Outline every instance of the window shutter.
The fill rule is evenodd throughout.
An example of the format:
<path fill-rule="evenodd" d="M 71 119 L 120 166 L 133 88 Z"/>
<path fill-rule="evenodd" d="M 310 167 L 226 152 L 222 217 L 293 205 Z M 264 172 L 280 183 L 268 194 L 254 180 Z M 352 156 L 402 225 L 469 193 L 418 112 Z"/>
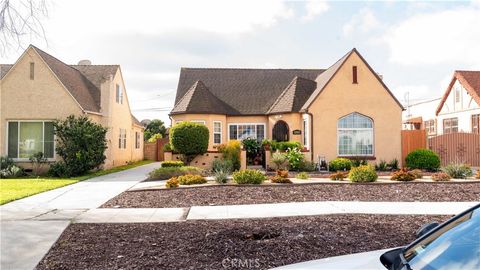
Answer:
<path fill-rule="evenodd" d="M 352 69 L 352 82 L 353 84 L 357 84 L 358 83 L 357 76 L 357 66 L 353 66 Z"/>

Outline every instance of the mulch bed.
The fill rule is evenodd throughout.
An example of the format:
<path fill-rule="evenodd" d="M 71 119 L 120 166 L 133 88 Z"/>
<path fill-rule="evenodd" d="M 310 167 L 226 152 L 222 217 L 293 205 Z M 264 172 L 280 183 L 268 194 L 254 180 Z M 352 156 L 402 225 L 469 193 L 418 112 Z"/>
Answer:
<path fill-rule="evenodd" d="M 322 184 L 285 184 L 260 186 L 256 185 L 243 186 L 239 185 L 219 186 L 212 186 L 142 191 L 127 191 L 106 202 L 102 207 L 107 208 L 115 207 L 128 208 L 158 208 L 185 207 L 205 205 L 230 205 L 313 201 L 436 201 L 480 201 L 480 183 L 412 183 L 378 184 Z"/>
<path fill-rule="evenodd" d="M 414 240 L 414 233 L 422 224 L 447 220 L 448 216 L 374 215 L 327 215 L 325 216 L 238 220 L 192 221 L 172 223 L 124 224 L 74 224 L 69 226 L 49 252 L 38 265 L 38 269 L 239 269 L 239 261 L 247 262 L 247 268 L 263 269 L 315 259 L 394 247 L 405 245 Z"/>

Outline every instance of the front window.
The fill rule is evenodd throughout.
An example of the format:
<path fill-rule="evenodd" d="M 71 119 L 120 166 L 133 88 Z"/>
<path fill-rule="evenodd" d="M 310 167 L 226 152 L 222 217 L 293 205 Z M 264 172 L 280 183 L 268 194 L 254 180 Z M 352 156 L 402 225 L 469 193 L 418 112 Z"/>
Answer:
<path fill-rule="evenodd" d="M 458 118 L 449 118 L 443 120 L 443 133 L 445 134 L 454 133 L 458 132 Z"/>
<path fill-rule="evenodd" d="M 119 129 L 119 149 L 126 149 L 126 129 Z"/>
<path fill-rule="evenodd" d="M 373 156 L 374 141 L 373 138 L 373 122 L 370 118 L 358 113 L 352 113 L 339 119 L 337 124 L 338 146 L 338 154 L 341 156 Z"/>
<path fill-rule="evenodd" d="M 219 121 L 214 121 L 213 124 L 213 143 L 216 144 L 221 144 L 222 142 L 222 123 Z"/>
<path fill-rule="evenodd" d="M 436 131 L 435 120 L 426 120 L 428 121 L 424 121 L 424 126 L 426 131 L 428 135 L 436 134 Z"/>
<path fill-rule="evenodd" d="M 229 124 L 229 136 L 230 140 L 243 140 L 248 138 L 255 139 L 260 142 L 265 138 L 265 124 Z"/>
<path fill-rule="evenodd" d="M 135 132 L 135 148 L 138 149 L 140 148 L 141 139 L 140 136 L 141 138 L 141 133 L 139 132 Z"/>
<path fill-rule="evenodd" d="M 46 158 L 54 158 L 54 131 L 53 122 L 49 121 L 10 121 L 8 124 L 8 157 L 14 158 L 27 159 L 35 153 L 42 152 Z"/>
<path fill-rule="evenodd" d="M 472 133 L 474 133 L 479 134 L 480 132 L 480 114 L 475 114 L 477 115 L 472 115 Z"/>
<path fill-rule="evenodd" d="M 452 269 L 480 269 L 480 262 L 479 258 L 480 250 L 480 210 L 477 208 L 462 215 L 448 223 L 422 240 L 406 248 L 403 254 L 411 269 L 425 269 L 429 270 Z"/>

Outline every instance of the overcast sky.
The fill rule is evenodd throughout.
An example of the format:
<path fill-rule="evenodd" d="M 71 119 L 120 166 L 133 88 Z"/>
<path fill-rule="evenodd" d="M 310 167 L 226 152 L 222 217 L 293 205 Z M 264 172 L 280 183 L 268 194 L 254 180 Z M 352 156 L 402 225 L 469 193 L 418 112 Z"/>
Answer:
<path fill-rule="evenodd" d="M 26 40 L 26 47 L 30 42 L 67 63 L 74 64 L 83 59 L 89 59 L 94 64 L 120 64 L 122 69 L 133 114 L 140 119 L 160 118 L 169 124 L 168 111 L 173 107 L 180 67 L 244 67 L 267 68 L 327 68 L 355 46 L 375 70 L 384 76 L 384 80 L 400 101 L 405 102 L 404 95 L 408 90 L 412 102 L 437 97 L 442 94 L 455 69 L 480 69 L 480 1 L 466 2 L 410 2 L 390 1 L 382 2 L 256 1 L 211 1 L 207 0 L 183 1 L 60 0 L 49 0 L 49 16 L 44 22 L 48 43 L 41 39 Z M 0 63 L 13 63 L 23 51 L 11 51 L 0 59 Z"/>

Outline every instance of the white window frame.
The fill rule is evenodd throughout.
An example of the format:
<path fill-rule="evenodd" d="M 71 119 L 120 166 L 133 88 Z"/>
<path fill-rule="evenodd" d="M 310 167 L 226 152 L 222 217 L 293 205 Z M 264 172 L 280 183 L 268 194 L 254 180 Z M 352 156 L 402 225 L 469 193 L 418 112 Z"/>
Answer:
<path fill-rule="evenodd" d="M 232 140 L 230 138 L 230 126 L 237 126 L 237 138 L 234 140 L 238 140 L 238 125 L 254 125 L 255 127 L 255 139 L 257 139 L 256 136 L 257 133 L 256 128 L 257 125 L 261 125 L 264 127 L 263 132 L 263 139 L 266 139 L 266 123 L 258 122 L 260 123 L 228 123 L 228 131 L 227 129 L 228 135 L 228 140 Z"/>
<path fill-rule="evenodd" d="M 353 112 L 339 118 L 337 121 L 337 130 L 336 128 L 337 136 L 337 140 L 336 144 L 337 152 L 337 156 L 342 157 L 374 157 L 375 155 L 375 130 L 374 123 L 373 119 L 367 116 L 357 112 Z M 346 154 L 340 154 L 340 149 L 339 145 L 340 139 L 340 130 L 371 130 L 372 132 L 372 153 L 370 154 L 362 154 L 358 155 Z M 340 128 L 339 129 L 338 124 L 341 119 L 350 115 L 354 113 L 356 113 L 364 117 L 369 118 L 372 123 L 372 128 Z"/>
<path fill-rule="evenodd" d="M 126 149 L 127 133 L 127 129 L 119 128 L 119 149 Z M 123 133 L 122 135 L 122 131 L 124 131 Z"/>
<path fill-rule="evenodd" d="M 213 127 L 212 129 L 213 137 L 212 141 L 214 145 L 219 144 L 221 144 L 223 141 L 222 134 L 223 132 L 222 127 L 222 122 L 220 121 L 213 121 Z M 219 134 L 220 136 L 220 142 L 215 142 L 215 134 Z M 220 126 L 220 131 L 215 131 L 215 124 L 219 124 Z"/>
<path fill-rule="evenodd" d="M 44 138 L 45 134 L 45 122 L 52 122 L 52 123 L 56 120 L 8 120 L 6 123 L 6 135 L 5 142 L 6 140 L 5 149 L 5 155 L 8 156 L 8 147 L 9 143 L 8 139 L 9 131 L 9 123 L 12 122 L 16 122 L 18 123 L 17 130 L 18 137 L 20 137 L 20 123 L 23 122 L 39 122 L 43 123 L 42 126 L 42 135 Z M 29 158 L 19 158 L 20 154 L 19 150 L 20 152 L 19 142 L 17 138 L 17 158 L 11 158 L 16 162 L 23 162 L 30 161 Z M 51 162 L 56 160 L 57 156 L 55 149 L 56 149 L 56 136 L 54 133 L 53 144 L 53 158 L 46 158 L 48 159 L 46 160 Z M 43 154 L 45 150 L 44 139 L 43 137 L 42 150 Z"/>

